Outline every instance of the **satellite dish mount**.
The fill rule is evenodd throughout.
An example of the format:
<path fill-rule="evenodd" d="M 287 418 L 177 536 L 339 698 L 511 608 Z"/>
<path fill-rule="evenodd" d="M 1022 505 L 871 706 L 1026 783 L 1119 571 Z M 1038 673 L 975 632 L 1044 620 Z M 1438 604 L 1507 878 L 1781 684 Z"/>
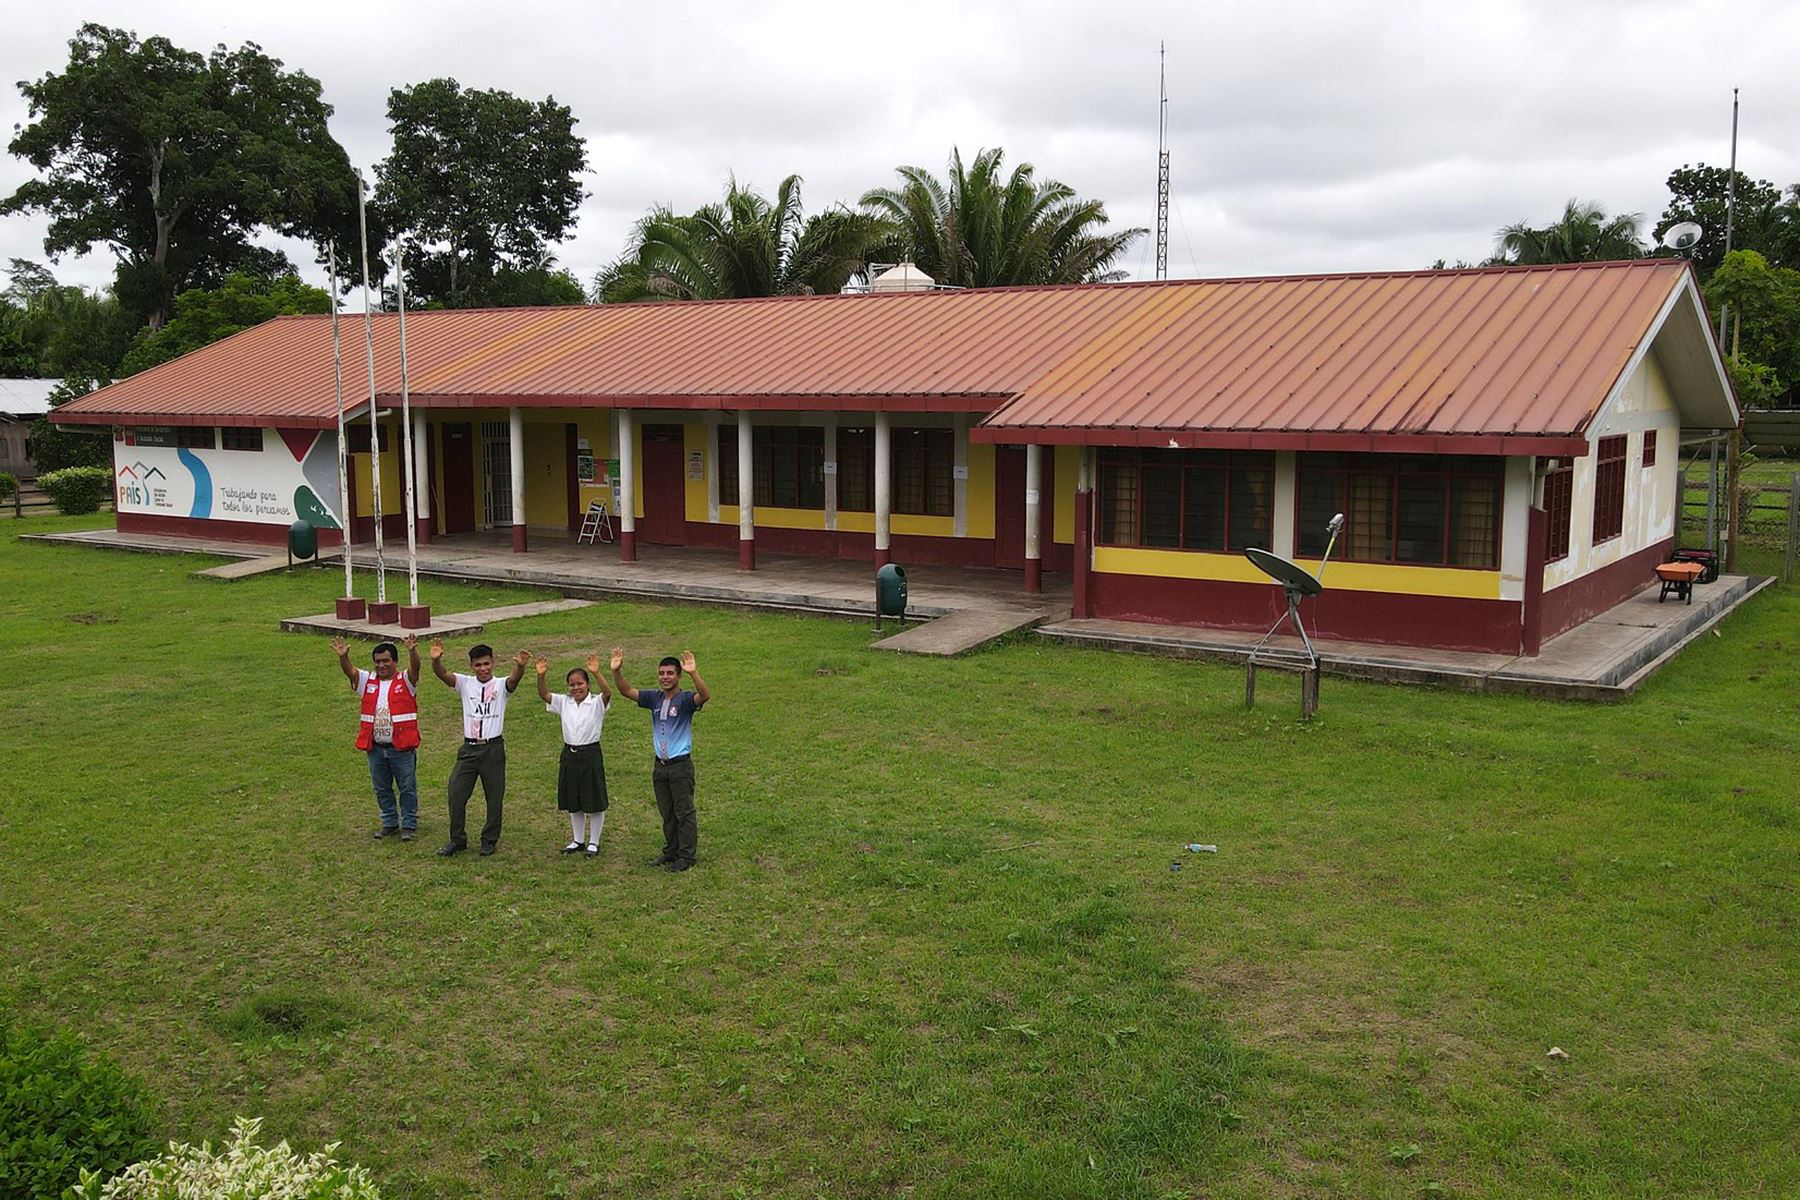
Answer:
<path fill-rule="evenodd" d="M 1316 575 L 1293 561 L 1259 548 L 1245 550 L 1247 559 L 1283 587 L 1286 609 L 1251 651 L 1247 661 L 1246 704 L 1253 707 L 1256 670 L 1259 664 L 1285 669 L 1298 669 L 1302 675 L 1302 717 L 1309 718 L 1316 712 L 1319 686 L 1319 657 L 1301 618 L 1300 603 L 1307 598 L 1319 595 L 1323 590 L 1321 578 L 1345 521 L 1344 514 L 1338 513 L 1327 524 L 1328 541 Z M 1283 626 L 1290 623 L 1300 639 L 1303 652 L 1282 649 L 1268 650 L 1268 643 Z"/>

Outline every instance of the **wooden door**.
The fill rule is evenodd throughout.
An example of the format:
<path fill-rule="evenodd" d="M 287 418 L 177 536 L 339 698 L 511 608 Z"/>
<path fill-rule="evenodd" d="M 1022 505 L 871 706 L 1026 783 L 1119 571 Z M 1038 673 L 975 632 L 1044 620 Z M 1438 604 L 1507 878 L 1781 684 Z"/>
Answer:
<path fill-rule="evenodd" d="M 644 514 L 638 525 L 638 537 L 644 543 L 665 545 L 685 545 L 685 461 L 683 428 L 678 425 L 645 425 L 642 430 Z"/>
<path fill-rule="evenodd" d="M 1022 447 L 1001 445 L 995 449 L 994 495 L 995 513 L 995 567 L 1023 569 L 1025 558 L 1024 534 L 1025 524 L 1025 451 Z"/>
<path fill-rule="evenodd" d="M 445 423 L 442 427 L 442 457 L 444 484 L 440 512 L 441 532 L 449 534 L 473 531 L 476 527 L 475 517 L 474 434 L 470 423 Z"/>

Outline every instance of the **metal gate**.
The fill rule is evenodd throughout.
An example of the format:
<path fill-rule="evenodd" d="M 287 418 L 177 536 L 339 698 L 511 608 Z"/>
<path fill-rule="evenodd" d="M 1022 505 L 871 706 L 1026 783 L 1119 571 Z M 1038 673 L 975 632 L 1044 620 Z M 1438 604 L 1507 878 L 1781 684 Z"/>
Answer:
<path fill-rule="evenodd" d="M 503 421 L 482 423 L 484 510 L 484 523 L 487 528 L 510 526 L 512 522 L 512 505 L 510 467 L 510 424 Z"/>

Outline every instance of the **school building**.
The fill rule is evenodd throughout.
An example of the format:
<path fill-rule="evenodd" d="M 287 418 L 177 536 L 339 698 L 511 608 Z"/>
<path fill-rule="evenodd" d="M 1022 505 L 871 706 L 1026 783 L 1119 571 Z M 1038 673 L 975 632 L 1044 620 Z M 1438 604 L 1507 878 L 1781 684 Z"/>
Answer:
<path fill-rule="evenodd" d="M 505 530 L 521 555 L 544 538 L 570 539 L 595 499 L 615 513 L 624 560 L 666 544 L 718 548 L 752 571 L 759 552 L 1017 571 L 1020 589 L 1038 589 L 1045 571 L 1072 575 L 1075 614 L 1236 628 L 1267 627 L 1281 595 L 1241 554 L 1256 545 L 1316 566 L 1334 512 L 1348 519 L 1308 623 L 1321 635 L 1380 642 L 1521 654 L 1641 589 L 1676 540 L 1681 442 L 1738 424 L 1739 414 L 1690 266 L 1676 259 L 1621 263 L 561 308 L 413 312 L 405 318 L 420 539 Z M 387 534 L 402 537 L 399 345 L 394 315 L 374 318 L 379 444 L 371 437 L 362 318 L 342 318 L 344 392 L 352 405 L 350 519 L 339 511 L 332 341 L 329 317 L 281 317 L 60 408 L 60 422 L 113 427 L 119 529 L 278 542 L 294 518 L 369 537 L 377 470 Z"/>

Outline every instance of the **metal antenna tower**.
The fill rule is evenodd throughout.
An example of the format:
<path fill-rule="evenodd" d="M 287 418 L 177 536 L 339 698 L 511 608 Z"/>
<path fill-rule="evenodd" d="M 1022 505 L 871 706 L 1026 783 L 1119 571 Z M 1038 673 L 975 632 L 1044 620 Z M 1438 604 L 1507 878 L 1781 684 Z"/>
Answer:
<path fill-rule="evenodd" d="M 1168 114 L 1168 101 L 1166 87 L 1166 43 L 1159 42 L 1159 128 L 1155 279 L 1167 279 L 1168 246 L 1168 227 L 1170 192 L 1170 154 L 1167 142 Z"/>

